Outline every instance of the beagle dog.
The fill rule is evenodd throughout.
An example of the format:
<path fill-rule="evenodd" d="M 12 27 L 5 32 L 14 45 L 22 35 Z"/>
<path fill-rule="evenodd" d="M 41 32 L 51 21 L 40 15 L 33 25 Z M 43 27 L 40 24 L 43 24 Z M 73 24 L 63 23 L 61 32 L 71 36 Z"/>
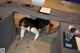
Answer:
<path fill-rule="evenodd" d="M 22 18 L 19 22 L 19 26 L 21 30 L 20 33 L 20 37 L 21 35 L 20 39 L 22 40 L 24 36 L 25 31 L 27 30 L 35 34 L 35 36 L 32 42 L 33 42 L 39 37 L 39 33 L 38 29 L 41 29 L 47 26 L 50 22 L 49 20 L 41 19 L 42 18 L 37 18 L 34 20 L 30 18 L 26 17 Z"/>

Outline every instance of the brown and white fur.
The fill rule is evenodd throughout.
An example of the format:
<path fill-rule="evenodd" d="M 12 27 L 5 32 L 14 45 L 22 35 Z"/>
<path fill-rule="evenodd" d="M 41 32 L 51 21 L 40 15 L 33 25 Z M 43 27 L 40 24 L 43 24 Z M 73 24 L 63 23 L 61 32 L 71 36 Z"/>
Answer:
<path fill-rule="evenodd" d="M 37 18 L 34 20 L 30 18 L 25 17 L 23 18 L 19 21 L 19 26 L 21 29 L 20 34 L 21 38 L 20 36 L 21 40 L 22 40 L 24 36 L 24 34 L 26 30 L 30 31 L 35 34 L 34 40 L 31 42 L 33 42 L 39 37 L 39 33 L 38 29 L 41 29 L 47 26 L 48 24 L 49 26 L 50 21 L 48 20 Z"/>

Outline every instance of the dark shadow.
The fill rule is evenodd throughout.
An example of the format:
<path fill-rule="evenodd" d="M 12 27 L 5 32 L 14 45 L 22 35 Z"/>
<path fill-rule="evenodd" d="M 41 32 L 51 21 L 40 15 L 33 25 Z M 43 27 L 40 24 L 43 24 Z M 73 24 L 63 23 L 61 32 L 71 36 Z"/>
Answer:
<path fill-rule="evenodd" d="M 11 4 L 12 2 L 13 1 L 8 1 L 7 4 Z"/>
<path fill-rule="evenodd" d="M 56 31 L 58 31 L 57 36 L 55 40 L 54 42 L 53 40 L 53 42 L 50 49 L 50 53 L 61 53 L 61 27 L 58 27 L 60 28 Z"/>
<path fill-rule="evenodd" d="M 2 20 L 0 17 L 0 22 Z"/>

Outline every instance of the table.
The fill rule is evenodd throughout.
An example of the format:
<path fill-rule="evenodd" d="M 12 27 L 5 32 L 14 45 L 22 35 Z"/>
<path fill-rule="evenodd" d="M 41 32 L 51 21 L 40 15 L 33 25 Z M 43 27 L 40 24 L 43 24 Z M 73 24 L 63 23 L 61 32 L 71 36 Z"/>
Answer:
<path fill-rule="evenodd" d="M 58 10 L 54 9 L 52 9 L 50 15 L 49 15 L 38 13 L 38 10 L 42 7 L 38 6 L 34 6 L 33 8 L 22 6 L 23 4 L 20 3 L 20 4 L 16 2 L 11 2 L 13 3 L 8 4 L 5 2 L 6 3 L 2 3 L 0 6 L 1 7 L 6 8 L 13 11 L 27 15 L 29 15 L 41 18 L 45 19 L 58 21 L 62 22 L 73 23 L 75 24 L 76 23 L 80 24 L 80 13 L 74 13 L 63 11 Z"/>

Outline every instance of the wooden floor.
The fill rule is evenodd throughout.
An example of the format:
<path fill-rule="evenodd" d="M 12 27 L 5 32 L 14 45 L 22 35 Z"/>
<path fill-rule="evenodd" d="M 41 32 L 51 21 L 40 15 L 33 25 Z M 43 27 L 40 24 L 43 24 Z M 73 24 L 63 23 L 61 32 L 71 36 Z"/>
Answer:
<path fill-rule="evenodd" d="M 64 3 L 60 2 L 63 0 L 45 0 L 44 6 L 47 7 L 59 10 L 69 12 L 75 13 L 79 13 L 80 11 L 80 7 L 79 9 L 80 5 L 80 4 L 72 3 Z"/>
<path fill-rule="evenodd" d="M 75 13 L 80 13 L 80 7 L 79 9 L 80 5 L 80 4 L 72 3 L 64 3 L 60 2 L 63 0 L 45 0 L 45 2 L 43 6 L 55 9 L 65 11 Z M 18 1 L 22 2 L 32 4 L 32 0 L 12 0 L 15 1 L 20 2 Z"/>

